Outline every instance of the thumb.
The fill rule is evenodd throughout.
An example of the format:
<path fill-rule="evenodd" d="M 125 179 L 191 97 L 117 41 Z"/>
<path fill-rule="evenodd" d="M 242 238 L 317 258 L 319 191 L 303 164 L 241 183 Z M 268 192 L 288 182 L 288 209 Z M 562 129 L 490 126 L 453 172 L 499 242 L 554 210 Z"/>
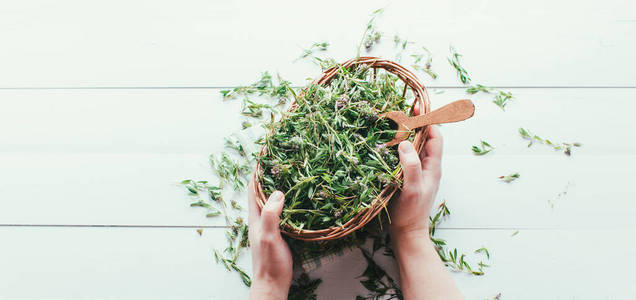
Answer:
<path fill-rule="evenodd" d="M 401 164 L 402 164 L 404 180 L 403 186 L 408 189 L 418 186 L 422 181 L 422 172 L 420 159 L 412 143 L 408 141 L 404 141 L 399 144 L 398 150 Z"/>
<path fill-rule="evenodd" d="M 284 195 L 281 191 L 276 191 L 271 194 L 268 200 L 265 204 L 261 212 L 261 226 L 263 234 L 270 234 L 279 233 L 279 229 L 280 215 L 282 211 L 284 202 Z"/>

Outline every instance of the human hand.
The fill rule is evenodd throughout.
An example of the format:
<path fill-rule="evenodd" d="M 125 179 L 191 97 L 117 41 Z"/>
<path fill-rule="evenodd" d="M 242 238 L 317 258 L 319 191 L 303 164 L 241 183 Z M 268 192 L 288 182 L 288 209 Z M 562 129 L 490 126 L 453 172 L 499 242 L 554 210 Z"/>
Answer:
<path fill-rule="evenodd" d="M 256 202 L 256 194 L 253 179 L 249 183 L 248 191 L 249 207 L 249 239 L 252 255 L 253 277 L 250 293 L 250 299 L 287 299 L 288 292 L 291 284 L 292 276 L 292 257 L 289 247 L 282 238 L 279 227 L 280 216 L 284 202 L 284 194 L 279 191 L 272 193 L 262 209 L 259 208 Z"/>
<path fill-rule="evenodd" d="M 443 142 L 440 130 L 433 126 L 429 129 L 429 138 L 424 147 L 424 151 L 418 155 L 412 143 L 406 140 L 400 143 L 398 149 L 403 170 L 403 187 L 399 198 L 391 203 L 390 211 L 391 223 L 389 228 L 392 240 L 399 243 L 401 240 L 413 238 L 424 238 L 428 241 L 430 212 L 438 189 L 441 176 L 441 160 L 443 148 Z"/>

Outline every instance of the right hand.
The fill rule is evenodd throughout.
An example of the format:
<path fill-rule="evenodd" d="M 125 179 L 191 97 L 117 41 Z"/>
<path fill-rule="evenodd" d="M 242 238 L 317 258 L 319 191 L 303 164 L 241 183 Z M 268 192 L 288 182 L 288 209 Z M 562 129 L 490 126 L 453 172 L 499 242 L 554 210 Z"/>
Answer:
<path fill-rule="evenodd" d="M 426 237 L 428 240 L 429 232 L 429 218 L 431 209 L 437 193 L 441 176 L 441 162 L 443 147 L 443 141 L 440 131 L 434 126 L 430 126 L 429 137 L 421 154 L 419 156 L 410 141 L 404 141 L 400 143 L 398 149 L 404 177 L 402 190 L 399 198 L 391 203 L 390 211 L 391 223 L 389 228 L 392 240 L 398 243 L 403 239 Z"/>

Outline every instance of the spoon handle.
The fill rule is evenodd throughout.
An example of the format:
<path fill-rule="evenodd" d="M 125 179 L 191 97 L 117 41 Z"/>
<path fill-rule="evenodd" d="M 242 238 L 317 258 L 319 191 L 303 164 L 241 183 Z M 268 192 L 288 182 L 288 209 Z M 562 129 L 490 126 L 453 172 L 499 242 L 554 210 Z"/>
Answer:
<path fill-rule="evenodd" d="M 446 105 L 426 114 L 408 118 L 408 119 L 404 121 L 404 125 L 409 129 L 415 129 L 424 126 L 436 124 L 451 123 L 465 120 L 473 116 L 475 108 L 471 100 L 463 99 L 465 100 L 458 100 Z"/>

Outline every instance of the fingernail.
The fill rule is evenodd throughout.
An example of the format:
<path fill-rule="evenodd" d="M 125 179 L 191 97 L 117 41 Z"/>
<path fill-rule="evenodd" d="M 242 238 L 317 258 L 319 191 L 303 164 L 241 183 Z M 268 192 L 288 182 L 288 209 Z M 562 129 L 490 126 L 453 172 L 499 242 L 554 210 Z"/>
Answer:
<path fill-rule="evenodd" d="M 403 141 L 399 144 L 399 148 L 398 150 L 403 153 L 406 154 L 410 153 L 414 151 L 414 148 L 411 142 L 409 141 Z"/>
<path fill-rule="evenodd" d="M 284 195 L 283 193 L 279 191 L 275 191 L 275 192 L 271 194 L 270 199 L 272 201 L 274 201 L 279 202 L 283 200 Z"/>

